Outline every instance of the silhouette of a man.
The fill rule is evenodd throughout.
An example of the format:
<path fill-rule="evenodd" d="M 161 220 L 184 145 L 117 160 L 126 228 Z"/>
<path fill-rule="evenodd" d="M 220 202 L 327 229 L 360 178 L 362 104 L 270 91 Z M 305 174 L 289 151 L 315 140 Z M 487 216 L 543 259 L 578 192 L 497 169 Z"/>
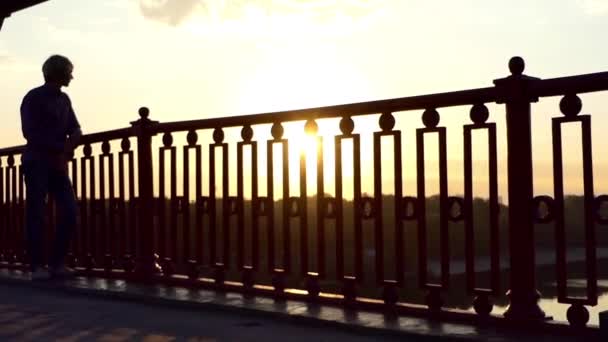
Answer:
<path fill-rule="evenodd" d="M 45 84 L 28 92 L 21 105 L 21 119 L 23 135 L 28 142 L 22 157 L 26 189 L 26 234 L 28 251 L 33 280 L 43 280 L 54 276 L 63 277 L 72 275 L 74 271 L 65 266 L 65 258 L 67 254 L 70 240 L 76 225 L 76 214 L 77 208 L 75 196 L 67 170 L 67 163 L 81 136 L 81 130 L 68 96 L 60 90 L 63 86 L 67 87 L 72 79 L 73 65 L 66 57 L 54 55 L 46 60 L 42 68 Z M 44 268 L 43 246 L 45 201 L 47 194 L 54 196 L 58 211 L 58 219 L 55 239 L 51 256 L 49 260 L 49 269 Z"/>

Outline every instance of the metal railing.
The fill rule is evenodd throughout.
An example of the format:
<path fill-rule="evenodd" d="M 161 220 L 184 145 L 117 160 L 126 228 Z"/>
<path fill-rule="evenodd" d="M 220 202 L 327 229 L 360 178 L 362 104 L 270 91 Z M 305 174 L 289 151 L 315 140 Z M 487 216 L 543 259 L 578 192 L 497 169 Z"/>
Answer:
<path fill-rule="evenodd" d="M 165 123 L 152 122 L 147 108 L 140 109 L 140 119 L 127 128 L 83 136 L 81 155 L 70 162 L 70 172 L 80 205 L 79 225 L 69 262 L 84 274 L 126 278 L 139 281 L 200 286 L 284 298 L 302 298 L 352 307 L 378 308 L 392 312 L 469 319 L 473 314 L 445 308 L 443 294 L 450 286 L 449 222 L 464 223 L 465 276 L 464 289 L 472 297 L 477 319 L 504 321 L 493 314 L 493 298 L 501 297 L 500 245 L 509 245 L 509 306 L 504 315 L 507 320 L 542 323 L 547 317 L 538 304 L 534 257 L 534 223 L 554 222 L 556 240 L 556 279 L 559 302 L 571 304 L 567 317 L 572 326 L 582 328 L 590 319 L 586 306 L 597 305 L 596 225 L 608 222 L 598 211 L 608 195 L 595 196 L 593 189 L 590 115 L 580 115 L 581 101 L 577 94 L 608 90 L 608 72 L 542 80 L 523 75 L 524 61 L 516 56 L 508 63 L 512 75 L 495 81 L 494 87 L 438 94 L 262 114 Z M 584 298 L 567 296 L 567 286 L 561 124 L 574 121 L 582 124 L 586 293 Z M 0 148 L 0 266 L 23 269 L 28 262 L 23 240 L 24 196 L 21 166 L 15 161 L 24 147 Z M 531 103 L 548 96 L 563 96 L 559 107 L 564 116 L 552 119 L 553 147 L 554 197 L 533 195 L 531 126 L 530 119 Z M 477 279 L 474 224 L 473 161 L 472 131 L 487 130 L 488 168 L 488 221 L 489 285 L 482 287 Z M 469 105 L 471 123 L 463 126 L 464 197 L 449 196 L 445 127 L 439 126 L 441 108 Z M 488 123 L 488 103 L 505 104 L 508 161 L 508 242 L 501 241 L 498 187 L 496 123 Z M 403 196 L 402 132 L 395 129 L 395 112 L 422 110 L 422 128 L 416 128 L 416 196 Z M 300 156 L 298 197 L 290 191 L 289 137 L 284 137 L 284 123 L 305 120 L 305 129 L 316 149 L 314 168 L 306 163 L 306 153 Z M 373 133 L 373 196 L 361 191 L 361 134 L 354 132 L 354 117 L 380 113 L 378 131 Z M 439 194 L 436 199 L 438 236 L 430 236 L 427 209 L 430 205 L 425 186 L 425 134 L 438 134 Z M 318 135 L 318 120 L 338 117 L 340 133 L 333 137 L 335 173 L 332 190 L 327 187 L 323 136 Z M 416 262 L 407 259 L 404 243 L 406 223 L 416 226 Z M 393 156 L 392 198 L 383 195 L 384 156 Z M 365 263 L 363 226 L 373 225 L 373 264 Z M 438 244 L 439 277 L 429 276 L 429 239 Z M 403 302 L 403 292 L 414 286 L 426 292 L 422 305 Z M 344 183 L 342 156 L 353 156 L 352 184 Z M 259 176 L 259 146 L 266 143 L 266 185 Z M 254 138 L 254 127 L 271 124 L 271 138 L 263 142 Z M 179 165 L 172 135 L 187 133 Z M 225 141 L 225 129 L 241 128 L 241 140 L 233 144 Z M 198 131 L 212 131 L 212 141 L 205 149 L 199 141 Z M 308 175 L 317 175 L 315 196 L 308 195 Z M 230 151 L 236 151 L 236 178 L 231 177 Z M 381 148 L 382 138 L 393 140 L 393 151 Z M 281 174 L 281 193 L 275 193 L 275 174 Z M 542 218 L 534 215 L 541 204 L 549 210 Z M 120 141 L 121 152 L 111 152 L 111 143 Z M 343 149 L 344 141 L 352 142 L 352 155 Z M 203 195 L 203 176 L 207 172 L 208 192 Z M 162 144 L 155 150 L 154 137 L 162 134 Z M 101 143 L 101 153 L 95 157 L 91 147 Z M 344 188 L 352 189 L 352 201 L 344 197 Z M 229 184 L 236 181 L 236 196 L 231 196 Z M 130 149 L 132 140 L 137 142 L 137 150 Z M 367 295 L 377 289 L 377 299 Z M 244 173 L 252 174 L 248 185 Z M 52 225 L 52 203 L 48 214 Z M 205 153 L 209 163 L 202 163 Z M 181 177 L 181 190 L 176 182 Z M 373 291 L 359 292 L 364 287 Z"/>

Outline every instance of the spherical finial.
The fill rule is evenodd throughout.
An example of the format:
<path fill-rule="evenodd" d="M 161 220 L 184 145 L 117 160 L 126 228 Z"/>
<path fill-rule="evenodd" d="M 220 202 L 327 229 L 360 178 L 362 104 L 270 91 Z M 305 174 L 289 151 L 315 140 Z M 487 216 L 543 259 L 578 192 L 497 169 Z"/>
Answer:
<path fill-rule="evenodd" d="M 147 107 L 141 107 L 139 110 L 139 116 L 143 119 L 147 119 L 149 117 L 150 111 Z"/>
<path fill-rule="evenodd" d="M 168 147 L 172 146 L 173 142 L 173 138 L 171 133 L 167 132 L 163 135 L 162 139 L 164 147 Z"/>
<path fill-rule="evenodd" d="M 341 132 L 345 135 L 349 135 L 353 132 L 354 128 L 354 122 L 351 117 L 347 116 L 348 117 L 343 117 L 340 121 L 339 125 Z"/>
<path fill-rule="evenodd" d="M 222 129 L 223 128 L 215 128 L 213 132 L 213 138 L 214 142 L 218 144 L 223 142 L 224 138 L 224 133 Z"/>
<path fill-rule="evenodd" d="M 83 148 L 83 152 L 85 157 L 90 157 L 92 154 L 92 148 L 90 144 L 85 144 Z"/>
<path fill-rule="evenodd" d="M 573 304 L 567 311 L 567 318 L 570 325 L 574 327 L 581 328 L 586 326 L 589 320 L 589 313 L 587 309 L 583 305 L 577 304 Z"/>
<path fill-rule="evenodd" d="M 513 76 L 514 75 L 522 75 L 525 68 L 525 63 L 524 59 L 518 56 L 517 56 L 510 58 L 509 65 L 509 69 Z"/>
<path fill-rule="evenodd" d="M 422 116 L 422 120 L 424 125 L 428 128 L 435 128 L 438 124 L 440 120 L 440 118 L 439 114 L 434 108 L 430 108 L 430 109 L 425 110 Z"/>
<path fill-rule="evenodd" d="M 196 132 L 197 131 L 191 130 L 187 133 L 187 137 L 186 138 L 189 145 L 192 146 L 196 144 L 198 139 L 198 136 Z"/>
<path fill-rule="evenodd" d="M 103 141 L 101 146 L 103 154 L 108 154 L 110 151 L 111 147 L 108 141 Z"/>
<path fill-rule="evenodd" d="M 281 139 L 283 137 L 284 131 L 283 127 L 280 122 L 279 124 L 278 122 L 272 125 L 271 132 L 272 135 L 275 140 Z"/>
<path fill-rule="evenodd" d="M 253 136 L 254 133 L 252 127 L 249 125 L 247 125 L 243 127 L 241 131 L 241 136 L 244 142 L 249 142 L 252 140 Z"/>
<path fill-rule="evenodd" d="M 304 129 L 305 129 L 306 134 L 311 135 L 317 135 L 318 131 L 318 125 L 315 120 L 310 119 L 306 121 Z"/>
<path fill-rule="evenodd" d="M 380 128 L 384 131 L 391 131 L 395 125 L 395 119 L 391 112 L 386 112 L 381 115 L 379 121 Z"/>
<path fill-rule="evenodd" d="M 559 104 L 561 112 L 567 117 L 574 117 L 580 113 L 582 108 L 582 102 L 580 98 L 575 94 L 567 94 L 561 99 Z"/>
<path fill-rule="evenodd" d="M 483 104 L 474 104 L 470 111 L 470 117 L 472 121 L 476 124 L 481 124 L 485 123 L 489 116 L 489 111 L 487 107 Z"/>
<path fill-rule="evenodd" d="M 130 142 L 129 138 L 126 137 L 122 139 L 121 144 L 121 148 L 123 152 L 126 152 L 130 150 Z"/>

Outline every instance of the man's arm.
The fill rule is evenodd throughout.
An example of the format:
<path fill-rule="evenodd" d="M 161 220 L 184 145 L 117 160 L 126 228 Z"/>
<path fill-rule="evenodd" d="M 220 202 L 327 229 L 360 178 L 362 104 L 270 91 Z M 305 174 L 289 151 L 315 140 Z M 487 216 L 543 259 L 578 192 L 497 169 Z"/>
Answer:
<path fill-rule="evenodd" d="M 66 151 L 71 152 L 79 145 L 82 134 L 81 128 L 71 104 L 68 97 L 69 109 L 69 114 L 67 132 L 68 138 L 66 142 Z"/>

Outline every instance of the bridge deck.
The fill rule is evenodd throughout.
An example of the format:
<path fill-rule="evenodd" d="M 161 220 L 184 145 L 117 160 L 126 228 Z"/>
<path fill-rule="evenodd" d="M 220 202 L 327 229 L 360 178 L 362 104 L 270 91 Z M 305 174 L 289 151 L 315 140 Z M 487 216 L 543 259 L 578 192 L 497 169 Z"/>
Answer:
<path fill-rule="evenodd" d="M 19 272 L 1 270 L 0 275 L 0 340 L 43 340 L 80 341 L 99 340 L 118 341 L 135 340 L 158 341 L 277 341 L 281 340 L 298 341 L 419 341 L 424 340 L 529 341 L 550 340 L 554 342 L 571 341 L 574 337 L 548 335 L 539 332 L 533 333 L 512 331 L 433 321 L 421 318 L 401 317 L 392 319 L 378 313 L 366 312 L 348 312 L 340 308 L 310 305 L 302 302 L 288 301 L 281 302 L 263 298 L 248 299 L 238 294 L 223 294 L 210 291 L 129 284 L 123 281 L 83 278 L 62 282 L 32 282 Z"/>

